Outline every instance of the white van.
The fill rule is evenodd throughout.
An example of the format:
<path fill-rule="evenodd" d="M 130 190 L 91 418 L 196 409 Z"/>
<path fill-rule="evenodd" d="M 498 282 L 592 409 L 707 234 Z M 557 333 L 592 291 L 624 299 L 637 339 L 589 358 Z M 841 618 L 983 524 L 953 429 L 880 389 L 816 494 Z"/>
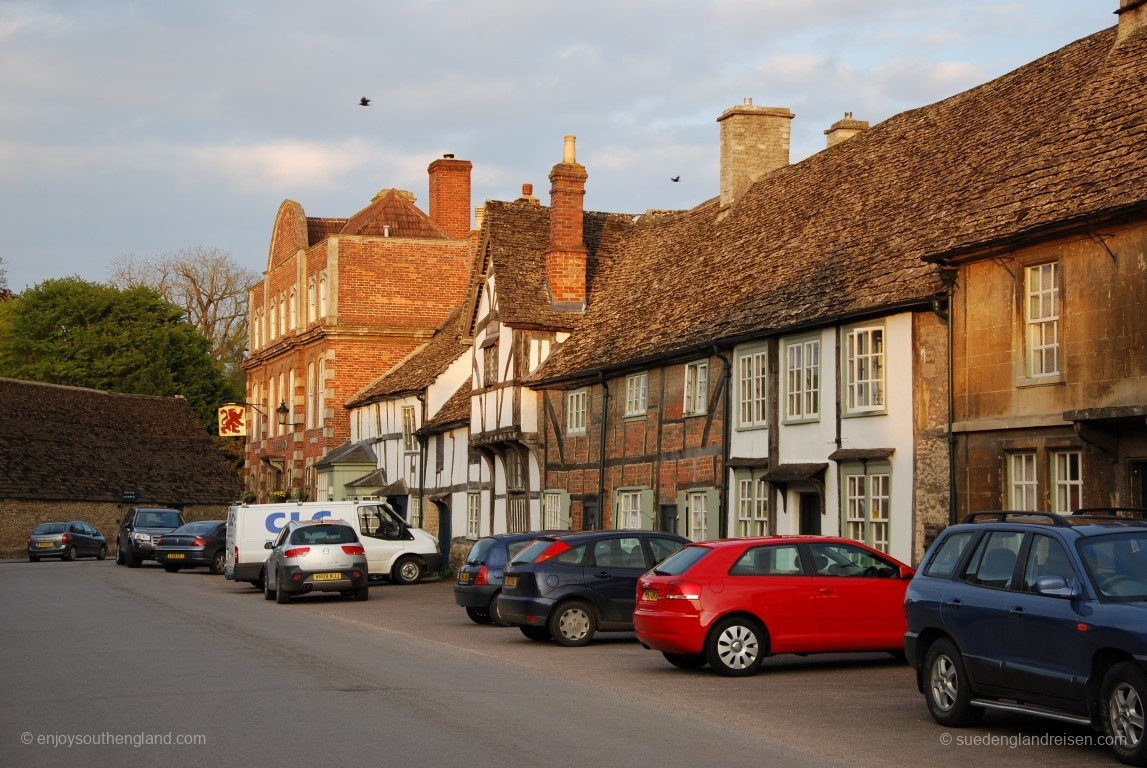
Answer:
<path fill-rule="evenodd" d="M 272 504 L 231 505 L 227 513 L 225 577 L 230 580 L 247 581 L 261 589 L 263 585 L 264 566 L 269 551 L 264 547 L 267 541 L 274 539 L 287 522 L 331 518 L 345 520 L 355 528 L 365 548 L 371 578 L 389 577 L 392 582 L 403 584 L 416 584 L 427 571 L 439 572 L 443 559 L 437 539 L 422 529 L 410 526 L 384 500 L 349 500 L 333 502 L 295 502 Z"/>

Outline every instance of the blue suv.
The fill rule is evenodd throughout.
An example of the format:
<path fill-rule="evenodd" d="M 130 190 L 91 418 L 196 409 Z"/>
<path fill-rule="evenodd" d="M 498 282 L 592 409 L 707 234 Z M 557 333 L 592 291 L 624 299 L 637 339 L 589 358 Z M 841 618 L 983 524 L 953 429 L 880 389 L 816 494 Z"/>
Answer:
<path fill-rule="evenodd" d="M 1031 512 L 989 512 L 970 514 L 963 523 L 946 529 L 931 547 L 907 591 L 905 650 L 934 721 L 949 727 L 972 725 L 987 709 L 1024 713 L 1095 727 L 1107 735 L 1119 760 L 1132 765 L 1147 765 L 1147 527 L 1146 520 L 1121 518 L 1115 510 L 1083 510 L 1071 516 Z"/>

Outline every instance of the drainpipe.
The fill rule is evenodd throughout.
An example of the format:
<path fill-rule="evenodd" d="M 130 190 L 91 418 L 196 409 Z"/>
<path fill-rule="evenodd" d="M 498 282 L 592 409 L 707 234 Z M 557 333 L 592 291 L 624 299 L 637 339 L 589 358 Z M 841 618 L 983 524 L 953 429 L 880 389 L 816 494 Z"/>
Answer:
<path fill-rule="evenodd" d="M 715 344 L 712 349 L 714 355 L 723 362 L 722 389 L 724 400 L 724 409 L 722 429 L 721 480 L 717 487 L 720 492 L 719 511 L 719 538 L 728 538 L 728 491 L 729 487 L 728 476 L 728 464 L 731 440 L 730 422 L 731 418 L 732 400 L 730 396 L 731 360 L 720 354 L 718 348 Z"/>
<path fill-rule="evenodd" d="M 947 327 L 947 427 L 949 486 L 949 525 L 957 524 L 958 506 L 956 483 L 956 439 L 953 431 L 954 417 L 953 322 L 954 293 L 956 285 L 957 269 L 953 267 L 943 267 L 939 270 L 940 278 L 946 288 L 947 305 L 946 312 L 942 317 Z"/>
<path fill-rule="evenodd" d="M 603 372 L 599 372 L 599 382 L 603 390 L 603 394 L 599 451 L 599 470 L 598 501 L 599 527 L 603 527 L 606 501 L 604 495 L 605 486 L 606 454 L 607 419 L 609 403 L 609 390 Z M 583 528 L 585 522 L 583 518 Z"/>

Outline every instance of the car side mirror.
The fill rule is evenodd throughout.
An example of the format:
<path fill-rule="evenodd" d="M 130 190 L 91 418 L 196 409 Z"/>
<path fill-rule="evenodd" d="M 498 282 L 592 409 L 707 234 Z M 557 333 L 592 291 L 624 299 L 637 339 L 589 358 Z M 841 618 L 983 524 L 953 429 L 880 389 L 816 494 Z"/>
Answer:
<path fill-rule="evenodd" d="M 899 570 L 900 570 L 899 577 L 902 580 L 909 580 L 913 578 L 915 574 L 914 570 L 911 567 L 902 565 Z"/>
<path fill-rule="evenodd" d="M 1079 587 L 1074 586 L 1069 586 L 1065 578 L 1057 575 L 1048 575 L 1037 578 L 1034 585 L 1034 591 L 1038 594 L 1054 597 L 1065 598 L 1071 598 L 1078 597 L 1080 593 Z"/>
<path fill-rule="evenodd" d="M 269 550 L 274 548 L 274 546 L 273 541 L 269 540 L 267 541 L 266 541 L 264 545 L 264 549 L 268 549 Z"/>

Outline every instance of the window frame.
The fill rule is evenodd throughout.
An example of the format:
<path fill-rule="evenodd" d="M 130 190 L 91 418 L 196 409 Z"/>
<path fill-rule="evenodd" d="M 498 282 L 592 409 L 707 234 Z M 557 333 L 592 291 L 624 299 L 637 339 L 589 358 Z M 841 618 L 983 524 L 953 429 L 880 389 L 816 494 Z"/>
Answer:
<path fill-rule="evenodd" d="M 1051 511 L 1058 514 L 1070 515 L 1074 510 L 1083 507 L 1083 451 L 1078 448 L 1063 448 L 1049 451 L 1049 466 Z M 1074 477 L 1062 477 L 1061 472 L 1060 459 L 1069 459 L 1074 458 Z M 1076 503 L 1072 509 L 1071 505 L 1073 496 Z M 1067 467 L 1069 474 L 1073 468 Z"/>
<path fill-rule="evenodd" d="M 631 374 L 626 377 L 626 391 L 624 411 L 624 417 L 629 418 L 646 416 L 648 405 L 648 372 L 643 372 Z"/>
<path fill-rule="evenodd" d="M 783 421 L 787 424 L 820 422 L 821 414 L 822 386 L 822 338 L 818 335 L 812 335 L 783 340 L 781 353 L 783 372 L 782 381 Z M 794 368 L 792 364 L 792 352 L 795 348 L 800 350 L 800 364 Z M 801 407 L 798 413 L 794 413 L 792 406 L 794 396 Z M 801 386 L 797 391 L 793 389 L 794 375 Z M 815 400 L 815 408 L 809 401 Z M 814 357 L 814 362 L 810 364 L 809 359 Z M 811 347 L 815 347 L 815 352 L 810 352 Z M 809 382 L 810 371 L 813 381 Z"/>
<path fill-rule="evenodd" d="M 1024 266 L 1023 293 L 1023 332 L 1024 374 L 1026 379 L 1039 380 L 1056 379 L 1062 375 L 1062 273 L 1058 259 Z M 1049 269 L 1051 274 L 1051 287 L 1044 288 L 1042 276 Z M 1054 341 L 1047 343 L 1045 332 L 1050 328 Z M 1042 312 L 1037 316 L 1033 315 L 1034 304 L 1039 304 Z M 1046 304 L 1051 304 L 1051 313 L 1043 313 Z M 1045 368 L 1050 353 L 1051 369 Z M 1038 331 L 1041 343 L 1037 344 L 1035 335 Z M 1032 279 L 1038 275 L 1038 285 Z M 1037 356 L 1040 362 L 1037 370 Z"/>
<path fill-rule="evenodd" d="M 709 361 L 707 358 L 684 364 L 683 406 L 682 412 L 684 416 L 698 416 L 707 414 L 708 396 L 708 387 Z"/>
<path fill-rule="evenodd" d="M 843 382 L 842 412 L 844 416 L 859 416 L 887 414 L 887 330 L 884 322 L 854 325 L 845 329 L 841 353 L 843 358 L 841 371 Z M 857 341 L 862 335 L 870 341 L 866 344 L 867 352 L 857 353 Z M 861 357 L 867 362 L 868 375 L 863 380 L 859 378 Z M 863 386 L 867 394 L 866 402 L 861 404 L 859 394 Z M 872 341 L 879 333 L 879 351 L 872 351 L 876 346 Z M 878 368 L 878 375 L 872 376 L 873 367 Z"/>
<path fill-rule="evenodd" d="M 890 549 L 893 529 L 892 506 L 892 464 L 885 462 L 844 463 L 840 469 L 840 501 L 841 530 L 844 537 L 859 541 L 887 555 Z M 883 491 L 875 496 L 881 503 L 882 515 L 875 515 L 874 491 Z M 860 493 L 855 492 L 862 479 L 864 487 Z M 877 535 L 877 531 L 882 531 L 882 535 Z"/>
<path fill-rule="evenodd" d="M 736 399 L 735 409 L 736 427 L 738 430 L 767 428 L 768 424 L 768 381 L 769 377 L 768 348 L 767 343 L 753 345 L 736 350 L 734 362 Z"/>
<path fill-rule="evenodd" d="M 481 493 L 478 491 L 471 491 L 467 493 L 467 505 L 466 532 L 467 538 L 476 540 L 480 538 L 481 518 Z"/>
<path fill-rule="evenodd" d="M 768 535 L 770 526 L 769 503 L 769 484 L 764 478 L 765 470 L 734 469 L 734 486 L 736 490 L 735 506 L 737 527 L 735 536 L 739 538 L 755 537 Z"/>
<path fill-rule="evenodd" d="M 413 454 L 419 452 L 419 443 L 415 433 L 417 428 L 415 406 L 401 406 L 400 411 L 402 427 L 402 442 L 404 454 Z"/>
<path fill-rule="evenodd" d="M 1006 454 L 1007 460 L 1007 483 L 1008 499 L 1007 508 L 1015 510 L 1035 511 L 1039 509 L 1038 457 L 1036 451 L 1017 451 Z M 1017 462 L 1022 462 L 1022 466 L 1017 466 Z M 1030 506 L 1028 503 L 1030 495 Z"/>
<path fill-rule="evenodd" d="M 566 393 L 565 400 L 566 407 L 565 412 L 566 434 L 572 436 L 585 435 L 587 431 L 588 417 L 588 388 L 583 387 Z"/>

